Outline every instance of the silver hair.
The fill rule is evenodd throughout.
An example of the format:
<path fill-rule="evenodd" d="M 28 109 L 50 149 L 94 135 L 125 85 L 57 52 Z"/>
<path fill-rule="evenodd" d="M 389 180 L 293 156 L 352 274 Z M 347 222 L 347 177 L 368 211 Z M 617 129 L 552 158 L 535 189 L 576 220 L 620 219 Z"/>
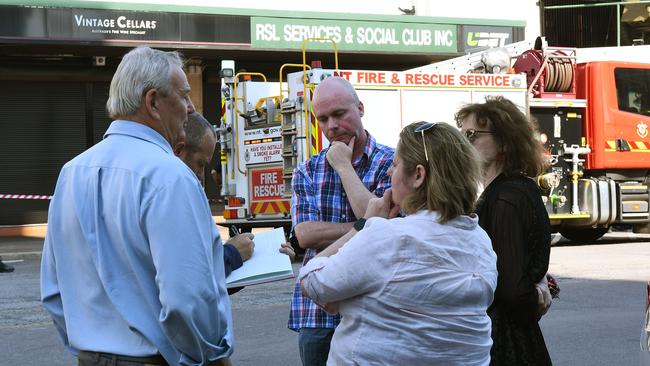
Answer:
<path fill-rule="evenodd" d="M 120 63 L 111 82 L 108 100 L 106 106 L 109 115 L 115 119 L 134 115 L 142 105 L 144 95 L 151 89 L 156 89 L 165 95 L 170 93 L 172 70 L 176 67 L 183 67 L 182 57 L 176 52 L 166 52 L 146 47 L 137 47 L 126 54 Z"/>
<path fill-rule="evenodd" d="M 216 138 L 216 134 L 211 124 L 200 114 L 196 112 L 192 112 L 194 113 L 189 114 L 187 124 L 185 128 L 186 137 L 185 142 L 185 148 L 191 151 L 197 151 L 204 139 L 206 134 L 206 130 L 210 131 Z"/>

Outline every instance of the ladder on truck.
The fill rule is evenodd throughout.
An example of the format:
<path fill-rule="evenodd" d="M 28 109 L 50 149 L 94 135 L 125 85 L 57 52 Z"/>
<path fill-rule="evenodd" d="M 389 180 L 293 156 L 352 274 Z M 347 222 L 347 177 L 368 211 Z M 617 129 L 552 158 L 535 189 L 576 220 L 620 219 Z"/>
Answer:
<path fill-rule="evenodd" d="M 305 38 L 302 43 L 302 64 L 286 64 L 281 67 L 279 78 L 282 86 L 284 66 L 301 67 L 302 71 L 287 74 L 286 89 L 281 91 L 283 99 L 279 109 L 282 119 L 281 127 L 282 145 L 284 197 L 290 200 L 292 193 L 291 183 L 294 169 L 302 162 L 307 161 L 310 157 L 319 153 L 322 147 L 321 131 L 311 108 L 311 96 L 316 85 L 327 76 L 331 76 L 331 72 L 325 72 L 321 67 L 321 62 L 314 60 L 312 66 L 307 65 L 307 46 L 316 42 L 328 42 L 333 46 L 334 70 L 339 70 L 338 57 L 338 49 L 334 40 L 329 38 Z M 292 83 L 292 76 L 300 75 L 300 84 Z"/>
<path fill-rule="evenodd" d="M 468 53 L 468 54 L 430 64 L 407 70 L 405 72 L 428 73 L 470 73 L 482 64 L 482 58 L 485 53 L 495 49 L 496 48 L 489 48 L 480 51 Z M 526 51 L 534 48 L 535 44 L 535 40 L 527 40 L 509 44 L 498 48 L 506 50 L 511 58 L 521 54 Z M 544 37 L 541 37 L 542 43 L 542 48 L 547 48 L 547 43 Z"/>

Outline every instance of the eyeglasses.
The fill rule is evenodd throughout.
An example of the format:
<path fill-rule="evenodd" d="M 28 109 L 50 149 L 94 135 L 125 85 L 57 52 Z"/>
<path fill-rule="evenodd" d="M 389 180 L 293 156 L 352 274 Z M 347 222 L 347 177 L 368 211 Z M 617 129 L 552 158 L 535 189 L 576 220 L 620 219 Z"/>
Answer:
<path fill-rule="evenodd" d="M 495 131 L 481 130 L 469 129 L 465 131 L 464 130 L 464 134 L 469 141 L 472 142 L 474 141 L 479 137 L 476 135 L 481 134 L 493 134 L 494 132 Z"/>
<path fill-rule="evenodd" d="M 415 129 L 414 132 L 420 132 L 422 137 L 425 156 L 427 163 L 429 162 L 428 154 L 425 140 L 424 136 L 424 132 L 430 129 L 435 126 L 439 122 L 431 123 L 427 122 L 422 124 Z"/>

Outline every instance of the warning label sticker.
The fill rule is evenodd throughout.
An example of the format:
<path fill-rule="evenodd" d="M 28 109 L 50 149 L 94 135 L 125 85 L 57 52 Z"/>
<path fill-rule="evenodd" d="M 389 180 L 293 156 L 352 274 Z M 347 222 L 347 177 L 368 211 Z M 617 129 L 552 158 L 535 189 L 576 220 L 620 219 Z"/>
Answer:
<path fill-rule="evenodd" d="M 275 200 L 282 199 L 284 194 L 284 185 L 282 177 L 283 173 L 283 169 L 280 167 L 276 168 L 258 169 L 253 169 L 250 171 L 251 177 L 251 191 L 250 193 L 251 201 L 268 200 Z"/>

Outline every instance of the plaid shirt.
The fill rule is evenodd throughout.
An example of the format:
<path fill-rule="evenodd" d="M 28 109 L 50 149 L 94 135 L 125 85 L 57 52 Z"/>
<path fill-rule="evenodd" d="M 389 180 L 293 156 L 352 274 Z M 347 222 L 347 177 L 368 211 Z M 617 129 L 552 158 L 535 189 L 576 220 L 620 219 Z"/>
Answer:
<path fill-rule="evenodd" d="M 347 199 L 340 177 L 327 162 L 326 158 L 327 148 L 311 158 L 305 163 L 301 163 L 294 172 L 292 183 L 292 199 L 291 210 L 293 226 L 301 222 L 314 221 L 341 223 L 357 221 L 352 209 Z M 392 163 L 394 149 L 377 143 L 369 133 L 363 156 L 352 163 L 354 168 L 364 185 L 377 196 L 381 197 L 386 189 L 390 188 L 390 178 L 387 173 Z M 333 316 L 324 312 L 321 308 L 308 298 L 302 295 L 300 283 L 296 282 L 292 299 L 288 327 L 297 331 L 301 328 L 335 328 L 340 321 L 340 315 Z M 316 249 L 308 248 L 305 253 L 303 266 L 317 254 Z"/>

